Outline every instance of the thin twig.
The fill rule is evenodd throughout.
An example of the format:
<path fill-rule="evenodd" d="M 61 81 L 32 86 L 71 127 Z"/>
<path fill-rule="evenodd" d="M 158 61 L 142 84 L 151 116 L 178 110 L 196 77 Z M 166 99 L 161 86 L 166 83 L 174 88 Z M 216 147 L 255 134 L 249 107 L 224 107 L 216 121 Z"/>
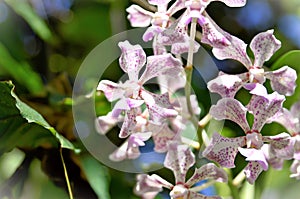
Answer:
<path fill-rule="evenodd" d="M 66 181 L 68 189 L 68 191 L 70 199 L 73 199 L 73 193 L 71 187 L 71 186 L 68 175 L 67 170 L 63 156 L 62 152 L 62 148 L 60 148 L 60 155 L 64 171 Z"/>

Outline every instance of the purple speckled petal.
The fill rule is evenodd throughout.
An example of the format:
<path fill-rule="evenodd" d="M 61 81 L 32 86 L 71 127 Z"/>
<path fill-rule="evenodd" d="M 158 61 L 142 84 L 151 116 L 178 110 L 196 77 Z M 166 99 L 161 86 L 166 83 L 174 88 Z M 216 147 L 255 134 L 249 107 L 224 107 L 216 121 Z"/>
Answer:
<path fill-rule="evenodd" d="M 253 95 L 248 105 L 247 104 L 248 111 L 254 115 L 254 121 L 252 126 L 252 130 L 260 131 L 269 118 L 273 117 L 276 113 L 282 109 L 283 103 L 285 101 L 285 97 L 283 95 L 279 95 L 276 91 L 274 93 L 263 96 Z"/>
<path fill-rule="evenodd" d="M 168 151 L 165 158 L 164 165 L 167 168 L 173 171 L 175 177 L 176 183 L 176 184 L 185 182 L 185 177 L 188 170 L 195 162 L 195 157 L 188 145 L 178 145 L 178 143 L 174 142 L 169 142 L 168 147 Z"/>
<path fill-rule="evenodd" d="M 289 134 L 285 133 L 281 133 L 275 136 L 264 136 L 263 139 L 264 142 L 269 142 L 272 150 L 273 150 L 278 158 L 287 159 L 292 159 L 294 154 L 294 150 L 295 140 L 291 138 Z"/>
<path fill-rule="evenodd" d="M 176 54 L 181 54 L 185 53 L 189 51 L 189 39 L 186 34 L 185 40 L 181 43 L 173 43 L 173 45 L 171 47 L 171 53 Z M 194 44 L 194 48 L 193 52 L 196 53 L 199 49 L 200 48 L 200 44 L 195 41 Z"/>
<path fill-rule="evenodd" d="M 294 95 L 293 94 L 295 90 L 296 86 L 296 84 L 297 74 L 295 70 L 287 66 L 283 66 L 283 67 L 275 71 L 267 72 L 265 73 L 265 77 L 271 80 L 271 86 L 273 90 L 279 92 L 277 93 L 282 94 L 288 96 Z"/>
<path fill-rule="evenodd" d="M 201 19 L 202 35 L 201 42 L 204 43 L 208 44 L 213 47 L 220 48 L 222 48 L 230 45 L 231 43 L 230 41 L 232 36 L 228 33 L 223 30 L 211 19 L 207 13 L 206 12 L 204 17 L 203 15 Z"/>
<path fill-rule="evenodd" d="M 157 77 L 157 79 L 160 89 L 161 93 L 165 93 L 168 92 L 173 94 L 174 93 L 179 89 L 184 88 L 186 81 L 184 72 L 182 75 L 175 79 L 176 78 L 171 78 L 167 76 L 161 76 Z"/>
<path fill-rule="evenodd" d="M 274 30 L 268 30 L 268 31 L 257 34 L 252 40 L 250 44 L 250 47 L 252 51 L 254 54 L 255 59 L 254 62 L 254 66 L 258 67 L 262 67 L 264 62 L 269 60 L 274 53 L 281 47 L 281 42 L 275 38 L 275 37 L 273 34 Z"/>
<path fill-rule="evenodd" d="M 287 131 L 291 134 L 293 134 L 299 130 L 297 127 L 298 124 L 299 126 L 299 119 L 294 117 L 290 111 L 285 108 L 283 108 L 280 112 L 280 114 L 276 114 L 275 116 L 271 118 L 271 122 L 276 122 L 280 124 L 287 129 Z"/>
<path fill-rule="evenodd" d="M 143 35 L 143 40 L 146 42 L 153 40 L 154 37 L 160 33 L 163 32 L 164 28 L 163 28 L 159 26 L 151 26 L 148 28 L 147 29 Z"/>
<path fill-rule="evenodd" d="M 220 120 L 221 120 L 225 119 L 230 120 L 236 123 L 246 132 L 250 130 L 249 125 L 246 118 L 246 114 L 247 110 L 238 100 L 231 98 L 223 98 L 218 101 L 216 105 L 211 106 L 210 113 L 215 119 Z"/>
<path fill-rule="evenodd" d="M 300 101 L 297 101 L 299 102 L 294 103 L 291 107 L 290 111 L 292 115 L 296 118 L 298 118 L 300 121 Z M 300 127 L 299 130 L 300 132 Z"/>
<path fill-rule="evenodd" d="M 263 152 L 269 164 L 273 168 L 277 170 L 281 170 L 283 167 L 284 160 L 282 158 L 278 158 L 276 155 L 276 152 L 274 152 L 269 144 L 264 144 L 261 148 L 261 149 Z"/>
<path fill-rule="evenodd" d="M 166 54 L 168 53 L 166 47 L 162 44 L 156 41 L 158 40 L 154 39 L 152 43 L 153 53 L 155 55 L 159 55 Z"/>
<path fill-rule="evenodd" d="M 180 27 L 179 26 L 180 19 L 177 19 L 176 21 L 172 23 L 169 27 L 164 29 L 161 33 L 157 35 L 157 41 L 163 44 L 164 45 L 171 45 L 174 43 L 180 42 L 184 42 L 185 40 L 185 35 L 187 35 L 186 31 L 184 30 Z"/>
<path fill-rule="evenodd" d="M 119 85 L 115 83 L 108 80 L 101 80 L 98 85 L 97 88 L 97 90 L 103 91 L 105 96 L 107 99 L 107 100 L 111 102 L 117 99 L 119 99 L 124 95 L 124 91 L 120 88 L 119 89 Z"/>
<path fill-rule="evenodd" d="M 254 161 L 260 164 L 263 170 L 267 170 L 268 168 L 268 163 L 264 154 L 262 150 L 253 148 L 238 148 L 239 152 L 244 156 L 246 157 L 246 161 L 254 162 L 252 161 Z"/>
<path fill-rule="evenodd" d="M 297 178 L 295 179 L 300 180 L 300 161 L 298 160 L 294 160 L 290 168 L 291 173 L 290 177 L 293 178 Z"/>
<path fill-rule="evenodd" d="M 123 42 L 119 42 L 119 46 L 122 52 L 119 61 L 120 66 L 124 72 L 128 73 L 130 81 L 131 80 L 137 82 L 140 69 L 142 68 L 146 61 L 146 55 L 141 46 L 139 45 L 131 45 L 127 40 Z"/>
<path fill-rule="evenodd" d="M 118 162 L 123 160 L 126 159 L 135 159 L 139 157 L 140 155 L 140 153 L 139 146 L 143 146 L 145 145 L 144 141 L 148 140 L 151 137 L 152 133 L 150 132 L 142 132 L 144 133 L 139 133 L 131 134 L 125 142 L 111 154 L 110 154 L 109 158 L 110 160 Z"/>
<path fill-rule="evenodd" d="M 129 14 L 127 17 L 130 22 L 132 27 L 146 27 L 150 25 L 153 15 L 154 14 L 150 12 L 137 5 L 132 5 L 126 9 L 126 13 L 127 11 Z"/>
<path fill-rule="evenodd" d="M 153 128 L 149 128 L 157 131 L 152 131 L 153 133 L 152 138 L 154 142 L 155 145 L 154 150 L 159 153 L 163 153 L 167 151 L 168 148 L 167 147 L 168 142 L 173 140 L 178 137 L 168 126 L 167 124 L 163 124 L 163 126 L 154 124 L 150 125 L 152 126 L 156 126 Z"/>
<path fill-rule="evenodd" d="M 128 142 L 125 142 L 111 154 L 110 153 L 109 158 L 111 161 L 118 162 L 126 159 L 127 155 Z"/>
<path fill-rule="evenodd" d="M 222 136 L 218 133 L 214 133 L 210 143 L 205 149 L 202 154 L 205 157 L 220 164 L 222 166 L 228 168 L 234 168 L 235 166 L 234 161 L 236 156 L 238 152 L 238 148 L 246 145 L 246 142 L 245 137 L 227 138 Z"/>
<path fill-rule="evenodd" d="M 209 0 L 210 2 L 214 1 L 218 1 L 222 2 L 228 6 L 231 7 L 240 7 L 245 6 L 246 2 L 246 0 Z"/>
<path fill-rule="evenodd" d="M 263 85 L 259 83 L 248 83 L 244 85 L 244 88 L 248 90 L 250 90 L 250 94 L 254 95 L 263 96 L 264 96 L 268 95 L 267 90 L 264 86 L 265 85 Z"/>
<path fill-rule="evenodd" d="M 229 59 L 233 59 L 238 61 L 242 63 L 245 67 L 249 69 L 252 65 L 252 63 L 248 56 L 246 52 L 247 45 L 241 40 L 238 38 L 232 35 L 230 41 L 231 45 L 220 48 L 214 47 L 212 51 L 215 57 L 220 60 Z"/>
<path fill-rule="evenodd" d="M 208 82 L 207 85 L 207 86 L 211 93 L 212 92 L 220 94 L 223 98 L 234 98 L 235 95 L 238 90 L 245 84 L 248 79 L 247 77 L 247 73 L 243 73 L 238 75 L 231 75 L 220 72 L 218 76 L 214 79 Z"/>
<path fill-rule="evenodd" d="M 118 101 L 117 102 L 114 106 L 112 112 L 112 117 L 118 118 L 121 112 L 121 111 L 125 110 L 126 111 L 130 110 L 130 109 L 139 107 L 145 102 L 142 100 L 137 100 L 129 98 L 123 98 Z"/>
<path fill-rule="evenodd" d="M 218 167 L 214 164 L 212 163 L 208 163 L 199 168 L 196 169 L 194 173 L 191 177 L 185 184 L 186 186 L 190 187 L 196 183 L 202 180 L 207 179 L 211 179 L 215 180 L 219 182 L 227 182 L 228 180 L 228 178 L 226 172 L 222 169 Z"/>
<path fill-rule="evenodd" d="M 160 124 L 165 119 L 170 117 L 174 117 L 178 115 L 178 112 L 175 110 L 173 108 L 169 101 L 168 93 L 167 93 L 160 95 L 151 93 L 145 90 L 141 90 L 141 96 L 144 100 L 148 110 L 150 116 L 150 120 L 155 123 Z"/>
<path fill-rule="evenodd" d="M 250 184 L 254 184 L 254 183 L 259 175 L 263 170 L 262 166 L 257 162 L 253 161 L 249 162 L 247 166 L 246 166 L 244 170 L 244 174 L 246 175 L 246 179 Z"/>
<path fill-rule="evenodd" d="M 97 117 L 95 121 L 95 127 L 97 132 L 103 135 L 105 134 L 117 124 L 120 120 L 119 118 L 112 117 L 112 113 L 110 112 L 106 115 Z"/>
<path fill-rule="evenodd" d="M 134 193 L 139 196 L 140 196 L 144 199 L 151 199 L 155 198 L 156 195 L 164 189 L 161 188 L 165 187 L 169 189 L 170 189 L 174 186 L 159 176 L 155 174 L 151 175 L 151 176 L 144 174 L 140 174 L 138 175 L 137 176 L 137 183 L 135 187 L 134 188 Z"/>
<path fill-rule="evenodd" d="M 295 142 L 294 147 L 294 159 L 299 160 L 300 160 L 300 135 L 298 134 L 296 135 L 294 135 L 293 138 Z"/>
<path fill-rule="evenodd" d="M 124 138 L 128 137 L 131 133 L 133 133 L 136 122 L 135 118 L 136 118 L 138 112 L 137 108 L 134 108 L 127 111 L 126 110 L 124 121 L 121 128 L 119 135 L 120 138 Z"/>
<path fill-rule="evenodd" d="M 168 53 L 169 54 L 159 55 L 150 56 L 147 58 L 147 62 L 146 69 L 139 80 L 142 84 L 149 80 L 153 78 L 161 75 L 165 75 L 169 76 L 173 78 L 177 76 L 184 71 L 183 70 L 183 69 L 181 61 L 179 59 L 175 58 L 170 54 Z"/>

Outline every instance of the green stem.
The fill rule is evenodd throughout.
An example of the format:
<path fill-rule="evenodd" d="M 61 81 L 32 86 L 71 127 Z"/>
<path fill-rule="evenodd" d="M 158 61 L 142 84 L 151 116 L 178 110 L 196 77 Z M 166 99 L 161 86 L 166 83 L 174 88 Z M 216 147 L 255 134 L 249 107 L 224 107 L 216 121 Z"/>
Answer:
<path fill-rule="evenodd" d="M 60 155 L 63 167 L 66 180 L 68 191 L 70 199 L 73 199 L 73 195 L 71 185 L 69 179 L 67 170 L 63 156 L 62 152 L 62 148 L 60 148 Z"/>
<path fill-rule="evenodd" d="M 191 120 L 195 128 L 197 129 L 198 125 L 198 121 L 196 117 L 195 116 L 191 102 L 191 97 L 190 99 L 191 93 L 191 87 L 193 68 L 193 62 L 194 46 L 196 30 L 197 20 L 196 18 L 193 18 L 191 24 L 190 32 L 189 49 L 188 53 L 187 64 L 185 68 L 186 75 L 186 79 L 185 92 L 188 110 L 191 116 Z"/>
<path fill-rule="evenodd" d="M 231 193 L 232 199 L 240 199 L 238 187 L 233 184 L 233 182 L 232 171 L 230 169 L 226 169 L 228 176 L 228 185 L 231 191 Z"/>

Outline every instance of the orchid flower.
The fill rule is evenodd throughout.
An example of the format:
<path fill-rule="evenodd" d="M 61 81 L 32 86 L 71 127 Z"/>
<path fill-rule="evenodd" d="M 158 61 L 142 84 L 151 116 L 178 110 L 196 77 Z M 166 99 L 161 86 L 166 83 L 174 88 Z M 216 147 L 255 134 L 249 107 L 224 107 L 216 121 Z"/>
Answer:
<path fill-rule="evenodd" d="M 217 104 L 212 106 L 210 110 L 212 117 L 218 120 L 226 119 L 234 122 L 240 126 L 246 135 L 240 137 L 228 138 L 224 137 L 217 133 L 214 134 L 209 145 L 203 152 L 203 156 L 218 163 L 224 167 L 231 168 L 235 167 L 234 161 L 237 154 L 239 151 L 249 162 L 244 171 L 244 172 L 249 183 L 253 184 L 259 175 L 263 170 L 267 170 L 270 162 L 268 158 L 275 160 L 273 156 L 289 159 L 292 157 L 293 149 L 293 142 L 288 134 L 284 133 L 274 136 L 263 136 L 260 132 L 262 128 L 269 118 L 272 117 L 281 110 L 285 97 L 275 92 L 274 93 L 262 95 L 253 95 L 248 105 L 245 107 L 238 100 L 231 98 L 224 98 L 219 100 Z M 246 117 L 247 112 L 251 113 L 254 117 L 254 119 L 251 129 L 248 123 Z M 269 147 L 274 151 L 266 150 Z M 273 162 L 275 166 L 279 162 Z"/>
<path fill-rule="evenodd" d="M 138 76 L 140 71 L 146 62 L 146 57 L 145 53 L 140 45 L 132 45 L 127 41 L 119 43 L 122 53 L 119 60 L 120 65 L 124 72 L 128 74 L 129 79 L 124 82 L 116 83 L 106 80 L 101 80 L 96 90 L 103 91 L 109 102 L 116 101 L 116 103 L 109 117 L 118 118 L 123 111 L 124 113 L 124 119 L 119 136 L 120 138 L 124 138 L 130 135 L 134 130 L 136 117 L 139 113 L 142 105 L 145 104 L 149 114 L 149 120 L 160 125 L 165 118 L 174 117 L 178 114 L 172 107 L 169 101 L 169 97 L 167 93 L 163 94 L 154 94 L 144 89 L 143 84 L 149 80 L 158 76 L 164 75 L 174 77 L 183 72 L 181 61 L 175 58 L 170 54 L 151 56 L 147 57 L 147 62 L 146 67 L 142 75 Z"/>
<path fill-rule="evenodd" d="M 197 19 L 198 24 L 202 27 L 202 35 L 201 42 L 206 43 L 213 46 L 219 46 L 219 45 L 223 46 L 230 45 L 230 42 L 228 38 L 230 38 L 230 34 L 224 31 L 219 28 L 205 11 L 206 8 L 211 2 L 216 1 L 220 1 L 226 4 L 227 6 L 232 7 L 241 7 L 245 5 L 246 4 L 246 0 L 234 0 L 236 1 L 228 0 L 186 0 L 185 3 L 186 8 L 187 8 L 180 21 L 178 25 L 179 28 L 184 30 L 184 28 L 181 28 L 186 26 L 190 23 L 193 18 Z"/>
<path fill-rule="evenodd" d="M 291 135 L 295 142 L 294 153 L 294 159 L 300 160 L 300 102 L 297 102 L 291 106 L 290 110 L 283 108 L 281 112 L 277 115 L 271 118 L 270 117 L 270 122 L 276 122 L 284 126 L 287 130 L 290 135 Z"/>
<path fill-rule="evenodd" d="M 211 163 L 206 164 L 199 168 L 196 168 L 194 173 L 187 181 L 185 180 L 187 171 L 195 164 L 195 156 L 187 145 L 179 145 L 175 142 L 170 142 L 168 146 L 168 151 L 164 162 L 164 166 L 169 169 L 173 171 L 175 178 L 175 186 L 161 177 L 155 174 L 150 175 L 144 174 L 139 174 L 137 177 L 137 183 L 134 190 L 135 193 L 140 196 L 144 199 L 153 199 L 157 194 L 163 190 L 163 187 L 170 190 L 169 196 L 173 199 L 187 198 L 196 199 L 220 199 L 220 196 L 206 196 L 198 193 L 197 187 L 193 187 L 193 185 L 200 181 L 207 179 L 212 179 L 216 181 L 223 182 L 227 182 L 227 175 L 225 171 Z"/>
<path fill-rule="evenodd" d="M 143 36 L 143 40 L 147 42 L 148 41 L 153 40 L 153 47 L 155 55 L 164 54 L 167 52 L 165 46 L 170 45 L 171 47 L 171 52 L 175 54 L 181 54 L 188 51 L 189 45 L 189 38 L 186 32 L 176 27 L 176 22 L 173 24 L 171 20 L 171 16 L 178 11 L 185 8 L 184 0 L 176 0 L 168 9 L 168 5 L 171 0 L 147 0 L 151 4 L 157 6 L 157 11 L 153 13 L 146 10 L 137 5 L 132 5 L 125 10 L 129 13 L 128 18 L 130 22 L 132 27 L 146 27 L 152 24 L 146 31 Z M 196 52 L 200 46 L 196 41 L 194 51 Z M 180 28 L 185 28 L 184 26 Z"/>
<path fill-rule="evenodd" d="M 270 80 L 272 89 L 283 95 L 289 96 L 293 94 L 296 86 L 295 82 L 297 77 L 296 71 L 288 66 L 284 66 L 278 70 L 272 71 L 265 71 L 263 67 L 263 63 L 269 60 L 274 53 L 280 48 L 281 42 L 274 37 L 273 30 L 269 30 L 258 34 L 251 40 L 250 47 L 254 55 L 254 61 L 252 62 L 246 51 L 247 45 L 241 40 L 233 36 L 230 38 L 231 45 L 220 47 L 214 46 L 212 51 L 215 57 L 220 60 L 227 59 L 233 59 L 242 63 L 248 70 L 248 72 L 236 75 L 228 74 L 221 72 L 218 77 L 208 82 L 208 87 L 210 91 L 220 94 L 223 97 L 234 97 L 237 91 L 249 82 L 262 84 L 265 82 L 266 78 Z"/>

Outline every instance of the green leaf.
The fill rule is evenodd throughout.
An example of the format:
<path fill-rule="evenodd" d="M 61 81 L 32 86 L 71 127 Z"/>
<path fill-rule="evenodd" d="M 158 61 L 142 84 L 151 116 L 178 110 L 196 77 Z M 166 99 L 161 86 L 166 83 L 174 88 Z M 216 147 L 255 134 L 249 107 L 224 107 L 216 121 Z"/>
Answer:
<path fill-rule="evenodd" d="M 74 147 L 72 143 L 66 139 L 61 135 L 52 127 L 48 124 L 40 114 L 20 100 L 13 92 L 14 86 L 11 82 L 0 82 L 0 136 L 2 141 L 0 144 L 0 156 L 5 152 L 12 150 L 14 147 L 18 147 L 35 148 L 40 146 L 49 147 L 59 147 L 66 148 L 77 151 Z"/>
<path fill-rule="evenodd" d="M 23 84 L 31 93 L 36 94 L 40 94 L 44 92 L 44 88 L 42 80 L 38 74 L 33 71 L 27 63 L 20 63 L 14 59 L 4 45 L 0 42 L 0 68 L 2 68 L 6 71 L 17 81 L 21 84 Z"/>
<path fill-rule="evenodd" d="M 5 0 L 6 3 L 19 15 L 24 18 L 24 19 L 30 26 L 36 34 L 40 36 L 40 38 L 41 38 L 47 42 L 52 43 L 54 43 L 54 38 L 50 30 L 47 25 L 36 13 L 30 5 L 30 1 L 20 0 Z"/>
<path fill-rule="evenodd" d="M 88 155 L 85 155 L 80 157 L 81 162 L 83 171 L 85 172 L 87 179 L 93 189 L 99 198 L 101 198 L 110 199 L 109 188 L 110 177 L 107 168 L 99 163 L 97 160 L 92 157 Z"/>
<path fill-rule="evenodd" d="M 300 65 L 299 60 L 300 54 L 300 50 L 293 50 L 288 52 L 279 58 L 271 67 L 272 70 L 275 70 L 280 68 L 281 67 L 286 65 L 296 70 L 297 72 L 298 77 L 296 83 L 298 85 L 296 88 L 294 95 L 287 97 L 286 98 L 285 106 L 288 107 L 289 107 L 294 103 L 298 101 L 299 101 L 300 97 Z"/>

